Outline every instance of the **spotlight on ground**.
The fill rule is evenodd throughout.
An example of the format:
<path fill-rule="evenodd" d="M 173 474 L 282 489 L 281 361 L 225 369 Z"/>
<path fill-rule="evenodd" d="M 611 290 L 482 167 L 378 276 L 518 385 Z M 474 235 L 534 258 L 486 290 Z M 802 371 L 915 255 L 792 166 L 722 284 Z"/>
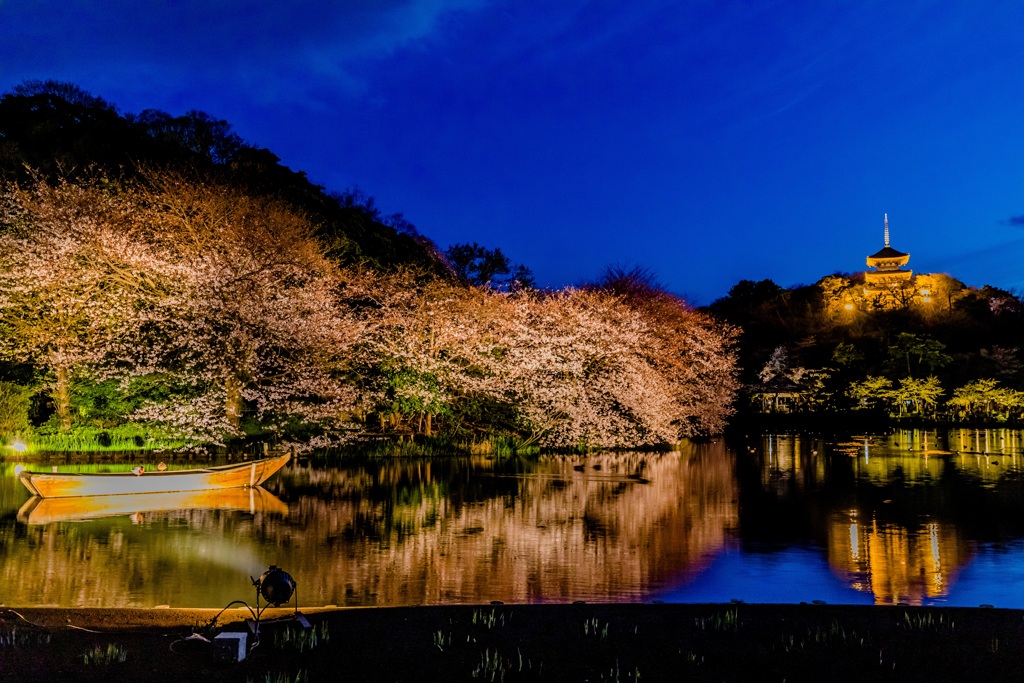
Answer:
<path fill-rule="evenodd" d="M 272 564 L 254 583 L 259 593 L 268 604 L 276 607 L 289 601 L 296 588 L 296 583 L 288 573 Z"/>

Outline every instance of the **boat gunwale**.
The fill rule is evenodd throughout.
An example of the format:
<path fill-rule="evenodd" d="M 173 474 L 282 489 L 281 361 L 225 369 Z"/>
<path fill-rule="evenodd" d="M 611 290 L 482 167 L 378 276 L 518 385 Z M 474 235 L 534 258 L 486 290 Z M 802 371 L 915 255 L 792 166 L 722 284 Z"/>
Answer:
<path fill-rule="evenodd" d="M 274 463 L 281 459 L 290 458 L 290 454 L 286 454 L 237 463 L 231 463 L 203 468 L 195 468 L 159 471 L 145 471 L 138 475 L 131 471 L 117 472 L 99 472 L 95 473 L 83 472 L 39 472 L 26 469 L 17 474 L 20 478 L 27 475 L 31 477 L 87 477 L 91 478 L 106 477 L 121 477 L 182 475 L 194 473 L 212 473 L 234 469 L 243 469 L 253 465 Z"/>

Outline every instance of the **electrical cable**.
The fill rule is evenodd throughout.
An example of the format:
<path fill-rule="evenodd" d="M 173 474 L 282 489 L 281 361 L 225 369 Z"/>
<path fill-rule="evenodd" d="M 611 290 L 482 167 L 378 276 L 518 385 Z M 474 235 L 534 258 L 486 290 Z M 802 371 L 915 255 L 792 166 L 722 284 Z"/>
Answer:
<path fill-rule="evenodd" d="M 16 616 L 23 621 L 38 628 L 47 629 L 53 629 L 62 628 L 79 630 L 95 634 L 108 634 L 133 633 L 130 631 L 105 631 L 95 630 L 69 623 L 57 626 L 48 626 L 34 622 L 28 619 L 23 615 L 12 609 L 8 608 L 0 608 L 0 611 L 10 613 Z"/>
<path fill-rule="evenodd" d="M 34 622 L 30 620 L 15 610 L 10 608 L 0 608 L 0 615 L 5 612 L 12 614 L 26 623 L 37 628 L 48 630 L 68 629 L 81 631 L 93 634 L 102 635 L 145 635 L 167 637 L 174 634 L 164 633 L 154 633 L 144 630 L 96 630 L 70 623 L 54 625 L 47 625 Z"/>
<path fill-rule="evenodd" d="M 234 600 L 227 605 L 214 616 L 206 627 L 206 631 L 212 631 L 215 626 L 217 621 L 222 614 L 233 605 L 240 604 L 245 606 L 256 621 L 259 622 L 259 617 L 257 613 L 253 612 L 253 609 L 243 600 Z"/>

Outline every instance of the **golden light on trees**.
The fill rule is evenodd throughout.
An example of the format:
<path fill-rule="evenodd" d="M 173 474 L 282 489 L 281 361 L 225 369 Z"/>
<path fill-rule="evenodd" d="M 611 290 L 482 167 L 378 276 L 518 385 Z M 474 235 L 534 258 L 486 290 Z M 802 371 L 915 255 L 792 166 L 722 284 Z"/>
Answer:
<path fill-rule="evenodd" d="M 369 415 L 379 415 L 383 431 L 433 435 L 437 421 L 464 434 L 502 429 L 522 443 L 556 447 L 630 447 L 673 444 L 691 435 L 720 432 L 728 418 L 737 388 L 736 330 L 661 290 L 618 292 L 606 286 L 547 292 L 473 287 L 421 273 L 376 273 L 330 261 L 306 217 L 284 202 L 168 173 L 147 173 L 135 184 L 5 186 L 0 197 L 0 357 L 39 368 L 63 431 L 79 421 L 71 406 L 77 389 L 104 384 L 118 399 L 131 395 L 132 406 L 116 416 L 194 443 L 222 443 L 251 427 L 278 435 L 299 424 L 318 431 L 316 446 L 334 445 Z"/>
<path fill-rule="evenodd" d="M 0 236 L 0 357 L 31 363 L 43 371 L 43 385 L 55 408 L 59 427 L 64 431 L 71 426 L 71 389 L 75 376 L 101 365 L 118 334 L 134 319 L 136 311 L 149 307 L 160 292 L 149 274 L 156 262 L 144 234 L 147 229 L 130 200 L 96 182 L 80 185 L 62 183 L 52 186 L 37 181 L 26 188 L 7 183 L 0 192 Z"/>

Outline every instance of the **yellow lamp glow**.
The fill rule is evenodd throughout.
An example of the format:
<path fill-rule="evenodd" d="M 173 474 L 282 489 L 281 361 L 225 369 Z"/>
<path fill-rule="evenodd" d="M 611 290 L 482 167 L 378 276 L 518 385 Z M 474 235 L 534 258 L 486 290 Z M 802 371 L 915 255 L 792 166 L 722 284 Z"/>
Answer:
<path fill-rule="evenodd" d="M 14 451 L 21 453 L 27 451 L 27 446 L 24 442 L 16 441 L 11 446 Z"/>
<path fill-rule="evenodd" d="M 844 308 L 849 311 L 852 310 L 853 310 L 853 305 L 851 304 L 845 304 Z"/>

